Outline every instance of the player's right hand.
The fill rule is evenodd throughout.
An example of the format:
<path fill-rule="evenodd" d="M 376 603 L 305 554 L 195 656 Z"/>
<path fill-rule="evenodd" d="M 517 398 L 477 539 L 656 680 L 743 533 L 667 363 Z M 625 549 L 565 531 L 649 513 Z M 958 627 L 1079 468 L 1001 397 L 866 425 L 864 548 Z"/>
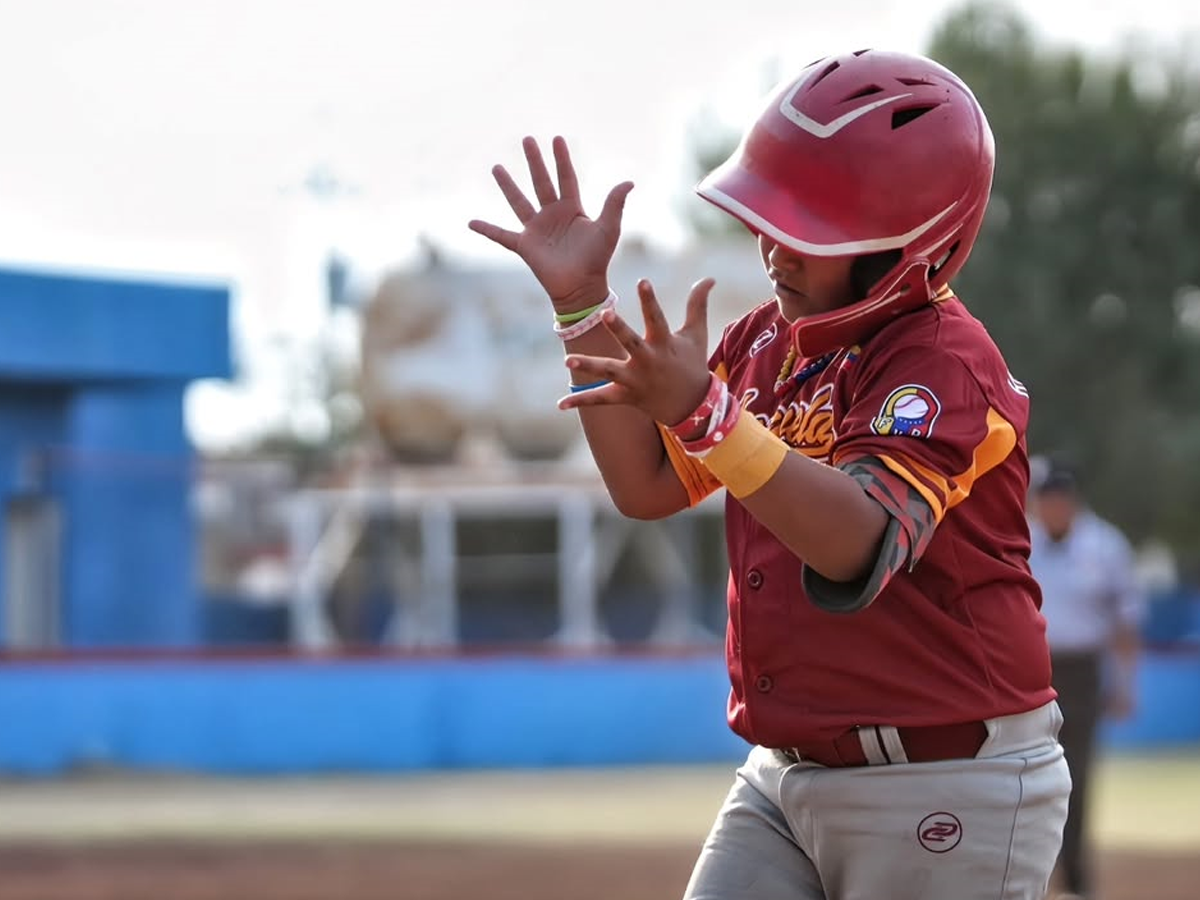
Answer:
<path fill-rule="evenodd" d="M 607 270 L 618 241 L 625 199 L 634 185 L 630 182 L 620 183 L 609 192 L 599 216 L 594 220 L 587 217 L 582 208 L 576 174 L 564 138 L 555 136 L 552 143 L 558 181 L 556 189 L 535 138 L 527 137 L 522 142 L 538 206 L 532 204 L 502 165 L 494 166 L 492 173 L 500 189 L 522 226 L 520 231 L 507 230 L 489 222 L 474 219 L 468 224 L 471 229 L 519 255 L 547 292 L 557 313 L 575 312 L 603 301 L 609 292 Z"/>

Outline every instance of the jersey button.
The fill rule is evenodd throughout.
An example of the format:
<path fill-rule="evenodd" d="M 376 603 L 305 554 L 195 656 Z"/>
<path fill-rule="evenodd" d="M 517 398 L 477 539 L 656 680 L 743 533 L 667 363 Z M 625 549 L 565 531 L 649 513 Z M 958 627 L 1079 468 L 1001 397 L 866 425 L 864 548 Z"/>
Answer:
<path fill-rule="evenodd" d="M 755 686 L 758 691 L 762 693 L 767 693 L 771 691 L 773 687 L 773 681 L 769 676 L 764 674 L 757 677 L 755 681 Z"/>
<path fill-rule="evenodd" d="M 757 590 L 762 586 L 764 579 L 762 573 L 756 569 L 751 569 L 747 575 L 747 583 L 750 588 Z"/>

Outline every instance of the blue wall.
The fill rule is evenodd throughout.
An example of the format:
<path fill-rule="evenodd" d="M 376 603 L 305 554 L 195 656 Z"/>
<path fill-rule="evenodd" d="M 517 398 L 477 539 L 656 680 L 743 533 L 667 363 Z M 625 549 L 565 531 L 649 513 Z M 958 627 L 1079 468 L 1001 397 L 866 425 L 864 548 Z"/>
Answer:
<path fill-rule="evenodd" d="M 1200 744 L 1200 647 L 1144 653 L 1139 667 L 1135 715 L 1125 721 L 1103 723 L 1100 737 L 1106 747 L 1120 751 L 1165 746 Z"/>
<path fill-rule="evenodd" d="M 192 452 L 184 435 L 182 383 L 156 381 L 99 386 L 75 391 L 69 409 L 67 442 L 50 456 L 50 489 L 62 501 L 65 557 L 62 574 L 64 617 L 71 646 L 184 646 L 200 643 L 200 613 L 194 562 L 195 533 L 189 502 L 192 477 Z"/>
<path fill-rule="evenodd" d="M 70 389 L 62 385 L 49 384 L 16 384 L 0 380 L 0 497 L 38 490 L 44 479 L 45 469 L 44 448 L 59 445 L 65 440 L 66 412 L 70 398 Z"/>
<path fill-rule="evenodd" d="M 491 659 L 290 661 L 286 660 L 9 663 L 0 666 L 0 772 L 51 773 L 91 762 L 149 768 L 236 772 L 389 771 L 438 767 L 493 767 L 695 762 L 737 758 L 744 746 L 725 726 L 726 676 L 721 659 L 546 659 L 512 657 Z"/>
<path fill-rule="evenodd" d="M 0 377 L 76 382 L 98 379 L 142 378 L 184 380 L 201 376 L 225 376 L 230 368 L 228 329 L 228 289 L 220 285 L 203 285 L 102 275 L 83 275 L 0 268 L 0 299 L 3 303 L 3 326 L 0 330 Z"/>
<path fill-rule="evenodd" d="M 528 767 L 737 761 L 747 747 L 727 729 L 724 714 L 728 682 L 722 658 L 708 655 L 691 657 L 393 659 L 333 660 L 268 659 L 11 662 L 0 663 L 0 773 L 51 774 L 87 764 L 224 773 L 379 772 L 455 767 Z M 1125 749 L 1200 742 L 1200 656 L 1151 656 L 1143 665 L 1138 718 L 1108 732 L 1110 746 Z"/>
<path fill-rule="evenodd" d="M 61 642 L 70 647 L 196 645 L 203 637 L 193 561 L 195 543 L 190 509 L 192 452 L 185 435 L 182 399 L 190 379 L 231 375 L 227 288 L 222 287 L 0 269 L 0 488 L 0 514 L 13 497 L 43 501 L 57 509 L 62 529 L 59 561 Z M 0 586 L 4 586 L 3 544 L 0 540 Z M 0 649 L 5 644 L 4 616 L 0 614 Z"/>

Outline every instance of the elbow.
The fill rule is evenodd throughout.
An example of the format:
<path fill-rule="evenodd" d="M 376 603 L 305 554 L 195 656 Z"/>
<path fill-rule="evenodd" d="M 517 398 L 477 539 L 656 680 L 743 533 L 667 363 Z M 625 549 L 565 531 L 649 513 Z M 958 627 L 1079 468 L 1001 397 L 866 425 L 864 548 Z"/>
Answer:
<path fill-rule="evenodd" d="M 900 528 L 899 522 L 890 518 L 880 507 L 876 507 L 881 515 L 865 522 L 861 529 L 857 529 L 842 542 L 823 548 L 825 552 L 810 555 L 806 562 L 815 572 L 830 582 L 842 584 L 861 584 L 871 577 L 879 565 L 885 547 L 893 543 Z M 889 536 L 889 529 L 894 529 L 894 533 Z"/>
<path fill-rule="evenodd" d="M 823 560 L 816 563 L 808 563 L 809 567 L 820 576 L 830 582 L 840 584 L 862 584 L 871 575 L 877 558 L 872 555 L 856 555 Z"/>
<path fill-rule="evenodd" d="M 679 511 L 680 507 L 676 504 L 666 503 L 660 498 L 656 497 L 650 492 L 645 493 L 633 492 L 626 493 L 610 492 L 610 496 L 615 507 L 620 514 L 627 518 L 643 521 L 652 521 L 665 518 Z"/>
<path fill-rule="evenodd" d="M 854 584 L 863 582 L 870 571 L 869 563 L 858 565 L 848 562 L 844 563 L 838 562 L 827 563 L 817 565 L 810 565 L 814 572 L 829 582 L 842 585 Z"/>
<path fill-rule="evenodd" d="M 665 518 L 673 514 L 676 510 L 664 508 L 652 503 L 633 501 L 618 501 L 614 499 L 614 504 L 618 512 L 626 518 L 643 521 L 653 521 Z"/>
<path fill-rule="evenodd" d="M 652 521 L 666 518 L 688 507 L 689 503 L 688 494 L 668 464 L 664 463 L 660 470 L 650 477 L 631 479 L 604 479 L 611 500 L 617 511 L 626 518 L 644 521 Z"/>

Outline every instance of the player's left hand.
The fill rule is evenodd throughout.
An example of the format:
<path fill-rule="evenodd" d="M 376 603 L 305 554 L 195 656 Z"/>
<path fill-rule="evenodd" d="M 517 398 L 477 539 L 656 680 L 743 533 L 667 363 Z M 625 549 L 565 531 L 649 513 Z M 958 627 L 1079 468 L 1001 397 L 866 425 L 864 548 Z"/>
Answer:
<path fill-rule="evenodd" d="M 711 378 L 707 362 L 707 302 L 714 280 L 706 279 L 696 283 L 689 293 L 684 324 L 678 331 L 672 331 L 649 281 L 644 279 L 637 284 L 645 328 L 644 335 L 639 334 L 613 310 L 605 312 L 603 323 L 625 349 L 627 358 L 619 359 L 573 354 L 567 355 L 565 363 L 576 375 L 576 382 L 611 381 L 607 386 L 572 394 L 559 401 L 559 409 L 619 405 L 634 406 L 658 422 L 669 426 L 680 422 L 697 408 L 706 395 Z"/>

